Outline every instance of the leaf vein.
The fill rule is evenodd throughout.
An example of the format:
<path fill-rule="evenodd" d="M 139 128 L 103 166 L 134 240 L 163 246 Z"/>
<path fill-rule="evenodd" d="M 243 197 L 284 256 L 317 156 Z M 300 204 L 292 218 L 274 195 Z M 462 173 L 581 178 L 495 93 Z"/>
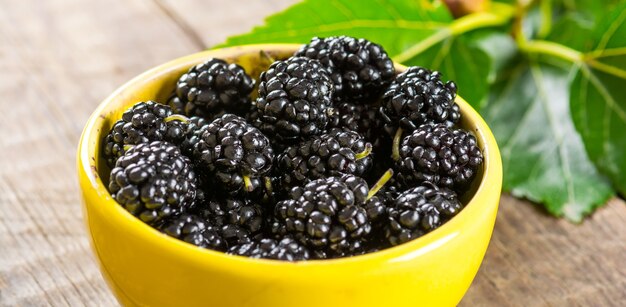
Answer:
<path fill-rule="evenodd" d="M 626 123 L 626 112 L 618 105 L 613 97 L 606 88 L 599 80 L 595 75 L 587 66 L 583 66 L 583 72 L 585 72 L 592 85 L 597 89 L 599 93 L 605 100 L 608 106 L 621 118 L 622 122 Z"/>
<path fill-rule="evenodd" d="M 390 5 L 388 1 L 386 0 L 377 0 L 378 4 L 383 8 L 384 8 L 387 13 L 395 20 L 402 20 L 404 19 L 402 15 L 397 11 L 394 5 Z"/>
<path fill-rule="evenodd" d="M 357 28 L 368 29 L 377 29 L 381 28 L 396 29 L 400 28 L 408 30 L 437 30 L 445 26 L 443 24 L 436 22 L 400 21 L 382 20 L 359 19 L 356 20 L 337 22 L 308 27 L 297 27 L 275 31 L 261 32 L 257 32 L 257 35 L 261 34 L 263 35 L 281 37 L 302 36 L 308 33 L 329 32 Z M 298 34 L 284 35 L 286 33 L 296 33 Z"/>
<path fill-rule="evenodd" d="M 613 36 L 619 27 L 623 23 L 626 18 L 626 10 L 625 10 L 621 12 L 616 21 L 614 21 L 603 35 L 596 49 L 594 50 L 604 50 L 609 41 Z"/>
<path fill-rule="evenodd" d="M 535 65 L 531 65 L 531 72 L 533 76 L 533 80 L 537 88 L 540 95 L 538 99 L 541 103 L 543 109 L 546 114 L 546 118 L 549 124 L 551 133 L 553 135 L 556 145 L 556 149 L 558 153 L 559 164 L 560 164 L 566 186 L 568 197 L 568 202 L 576 202 L 576 197 L 574 189 L 574 183 L 573 178 L 569 164 L 569 160 L 567 156 L 567 150 L 563 144 L 563 136 L 558 133 L 555 122 L 554 115 L 548 104 L 549 102 L 544 85 L 542 71 Z"/>

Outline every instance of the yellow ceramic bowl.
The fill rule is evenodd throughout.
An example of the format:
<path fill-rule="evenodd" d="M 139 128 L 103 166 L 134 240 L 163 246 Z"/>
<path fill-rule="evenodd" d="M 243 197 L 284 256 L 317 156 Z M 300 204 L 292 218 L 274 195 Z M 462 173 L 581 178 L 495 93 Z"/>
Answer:
<path fill-rule="evenodd" d="M 207 51 L 184 57 L 154 68 L 128 82 L 101 103 L 89 120 L 83 132 L 78 150 L 78 174 L 82 192 L 84 216 L 94 250 L 104 277 L 121 303 L 131 306 L 350 306 L 452 306 L 458 303 L 470 285 L 481 263 L 492 233 L 500 196 L 502 177 L 501 160 L 496 142 L 485 122 L 464 100 L 457 98 L 463 117 L 462 125 L 476 135 L 485 157 L 483 169 L 474 187 L 475 192 L 468 205 L 457 216 L 434 231 L 414 241 L 381 251 L 360 256 L 339 259 L 296 262 L 252 259 L 199 248 L 165 235 L 145 224 L 128 213 L 112 199 L 105 185 L 108 180 L 108 170 L 100 157 L 101 140 L 126 108 L 140 101 L 150 100 L 165 101 L 179 76 L 191 66 L 211 57 L 215 57 L 239 63 L 255 77 L 268 62 L 260 53 L 262 49 L 275 58 L 289 57 L 299 45 L 255 45 Z M 399 71 L 405 69 L 400 65 L 396 65 Z"/>

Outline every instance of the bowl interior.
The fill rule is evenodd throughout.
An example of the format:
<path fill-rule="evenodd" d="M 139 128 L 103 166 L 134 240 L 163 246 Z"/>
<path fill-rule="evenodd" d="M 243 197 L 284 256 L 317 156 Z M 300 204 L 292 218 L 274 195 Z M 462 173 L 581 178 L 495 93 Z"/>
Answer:
<path fill-rule="evenodd" d="M 134 218 L 113 201 L 106 188 L 110 170 L 100 153 L 101 143 L 113 125 L 127 108 L 140 101 L 152 100 L 166 104 L 178 78 L 192 66 L 213 57 L 220 58 L 228 62 L 240 64 L 257 81 L 259 74 L 271 64 L 272 59 L 283 59 L 291 56 L 300 45 L 283 44 L 236 47 L 210 51 L 210 56 L 204 52 L 185 57 L 165 64 L 148 71 L 132 80 L 115 92 L 98 107 L 85 129 L 80 152 L 83 164 L 92 187 L 106 201 L 103 205 L 117 207 L 114 214 L 124 214 L 132 218 L 132 223 L 141 223 L 138 227 L 171 243 L 178 248 L 192 248 L 193 246 L 161 234 L 156 230 Z M 462 98 L 456 97 L 462 113 L 460 126 L 473 132 L 485 157 L 483 166 L 479 171 L 468 192 L 460 197 L 467 206 L 458 215 L 434 231 L 418 239 L 401 245 L 376 252 L 358 256 L 336 259 L 307 261 L 302 263 L 329 263 L 355 261 L 359 259 L 388 254 L 388 256 L 399 255 L 423 247 L 445 235 L 446 229 L 454 227 L 455 221 L 463 217 L 471 207 L 482 206 L 471 200 L 485 188 L 488 181 L 498 181 L 497 168 L 490 170 L 494 164 L 498 164 L 499 155 L 492 153 L 496 145 L 491 133 L 482 119 Z M 229 258 L 246 258 L 238 260 L 260 263 L 267 262 L 290 264 L 286 262 L 261 259 L 253 259 L 227 255 L 220 252 L 193 248 L 193 253 L 219 254 Z M 396 63 L 396 71 L 401 72 L 406 68 Z M 486 178 L 488 173 L 493 173 L 492 178 Z"/>

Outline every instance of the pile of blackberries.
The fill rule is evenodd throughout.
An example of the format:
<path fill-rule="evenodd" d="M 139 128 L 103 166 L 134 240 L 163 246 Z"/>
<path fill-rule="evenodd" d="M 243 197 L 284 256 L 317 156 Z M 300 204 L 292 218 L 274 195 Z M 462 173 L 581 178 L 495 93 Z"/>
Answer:
<path fill-rule="evenodd" d="M 256 258 L 268 258 L 292 261 L 344 257 L 371 252 L 404 243 L 428 233 L 456 215 L 465 206 L 458 198 L 466 193 L 482 164 L 483 156 L 474 136 L 457 125 L 461 116 L 455 100 L 457 87 L 453 81 L 443 82 L 438 72 L 414 66 L 397 75 L 392 62 L 382 47 L 364 39 L 341 36 L 313 39 L 288 59 L 276 60 L 259 76 L 249 76 L 241 66 L 218 59 L 210 59 L 193 67 L 181 77 L 166 104 L 149 101 L 137 103 L 126 111 L 103 140 L 102 157 L 111 169 L 108 185 L 112 197 L 134 216 L 164 233 L 200 247 Z M 258 97 L 253 100 L 251 94 L 258 81 Z"/>

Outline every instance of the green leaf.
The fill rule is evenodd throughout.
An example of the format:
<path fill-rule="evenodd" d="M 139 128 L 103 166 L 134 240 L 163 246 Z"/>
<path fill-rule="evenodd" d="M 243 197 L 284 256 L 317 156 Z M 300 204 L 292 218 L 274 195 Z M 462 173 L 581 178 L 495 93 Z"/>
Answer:
<path fill-rule="evenodd" d="M 622 195 L 626 195 L 626 138 L 624 134 L 626 128 L 626 3 L 619 7 L 600 25 L 593 32 L 593 49 L 587 51 L 571 85 L 571 106 L 573 120 L 585 143 L 585 147 L 590 157 L 601 171 L 607 175 Z"/>
<path fill-rule="evenodd" d="M 554 2 L 557 6 L 567 12 L 575 12 L 579 14 L 583 14 L 590 18 L 592 22 L 600 22 L 604 18 L 609 15 L 610 15 L 613 10 L 618 9 L 617 6 L 624 0 L 559 0 Z"/>
<path fill-rule="evenodd" d="M 365 38 L 384 46 L 390 56 L 396 55 L 446 27 L 452 22 L 452 18 L 445 5 L 438 1 L 414 0 L 393 1 L 377 0 L 349 1 L 317 0 L 306 0 L 267 18 L 264 25 L 255 28 L 248 33 L 228 38 L 222 46 L 258 43 L 308 43 L 313 36 L 324 37 L 339 35 L 346 35 Z"/>
<path fill-rule="evenodd" d="M 551 214 L 565 217 L 570 220 L 578 222 L 595 208 L 605 203 L 613 193 L 610 184 L 597 171 L 585 153 L 582 141 L 577 133 L 569 116 L 569 77 L 567 71 L 559 67 L 523 61 L 518 63 L 503 80 L 498 81 L 492 88 L 489 105 L 481 111 L 496 136 L 502 153 L 504 172 L 504 189 L 509 190 L 515 196 L 527 198 L 535 202 L 542 203 Z"/>
<path fill-rule="evenodd" d="M 587 50 L 593 46 L 592 32 L 593 30 L 593 22 L 584 15 L 576 13 L 569 13 L 562 17 L 554 26 L 550 34 L 546 39 L 553 42 L 561 44 L 580 51 L 583 50 Z"/>
<path fill-rule="evenodd" d="M 398 0 L 394 1 L 374 0 L 352 1 L 306 0 L 266 19 L 265 25 L 254 28 L 251 32 L 229 38 L 222 46 L 258 43 L 308 43 L 313 36 L 324 37 L 342 35 L 365 38 L 382 45 L 394 60 L 410 65 L 420 65 L 432 69 L 440 70 L 446 76 L 457 83 L 460 94 L 477 107 L 486 100 L 491 69 L 491 58 L 479 48 L 473 45 L 471 39 L 459 38 L 458 35 L 479 28 L 507 23 L 512 14 L 512 7 L 502 4 L 494 5 L 494 12 L 487 12 L 453 20 L 443 2 L 435 1 Z"/>

